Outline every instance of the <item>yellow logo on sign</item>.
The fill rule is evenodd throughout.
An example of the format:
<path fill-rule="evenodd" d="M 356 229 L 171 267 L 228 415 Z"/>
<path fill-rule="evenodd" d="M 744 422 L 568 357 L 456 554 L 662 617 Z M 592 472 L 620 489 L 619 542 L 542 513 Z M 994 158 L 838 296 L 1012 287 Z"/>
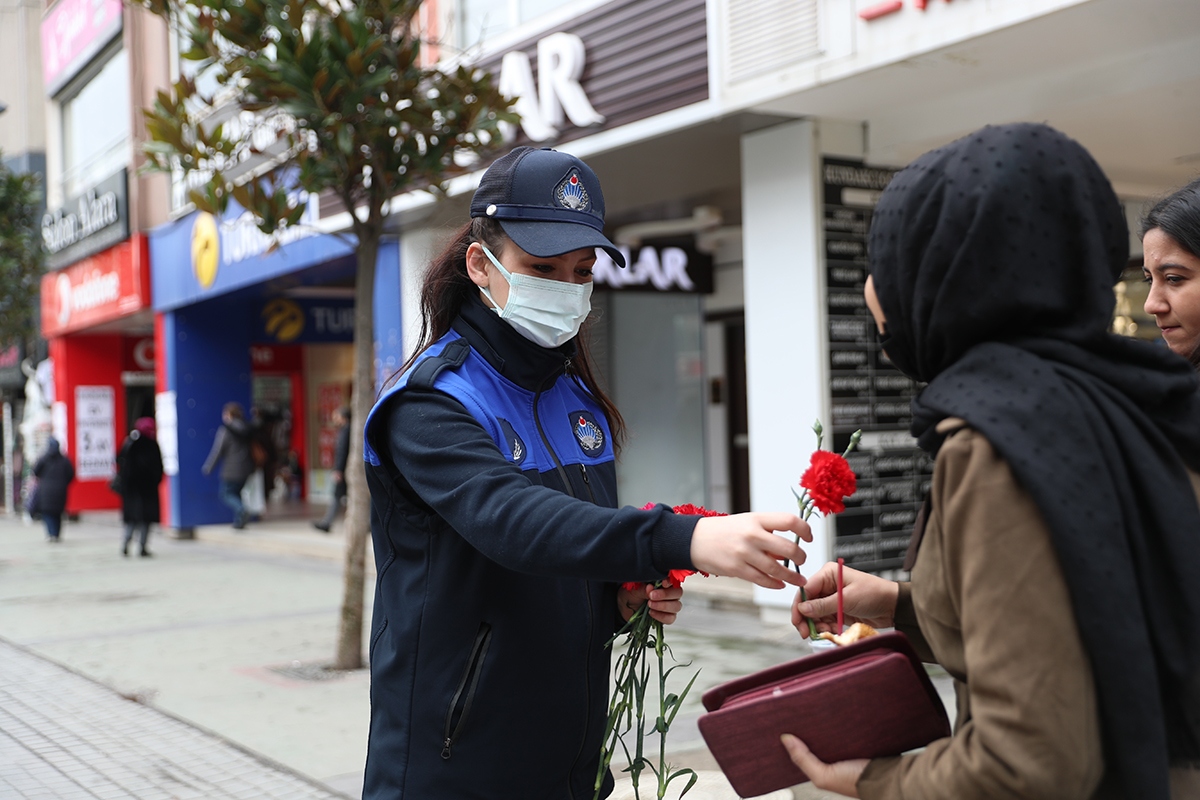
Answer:
<path fill-rule="evenodd" d="M 265 329 L 267 334 L 274 337 L 278 342 L 288 342 L 294 340 L 303 332 L 305 325 L 305 314 L 299 305 L 290 300 L 279 298 L 268 302 L 261 314 L 266 320 Z"/>
<path fill-rule="evenodd" d="M 215 280 L 219 261 L 219 238 L 216 220 L 211 214 L 201 212 L 197 216 L 193 227 L 191 249 L 193 271 L 202 288 L 206 289 L 211 287 Z"/>

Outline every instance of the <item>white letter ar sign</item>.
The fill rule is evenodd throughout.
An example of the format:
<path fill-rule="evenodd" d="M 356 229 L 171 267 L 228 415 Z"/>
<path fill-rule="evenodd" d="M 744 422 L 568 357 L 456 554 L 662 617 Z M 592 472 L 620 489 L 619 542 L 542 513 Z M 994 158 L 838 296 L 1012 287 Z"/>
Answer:
<path fill-rule="evenodd" d="M 584 127 L 604 122 L 605 118 L 594 110 L 579 82 L 584 66 L 585 52 L 582 40 L 573 34 L 558 32 L 538 42 L 538 88 L 534 86 L 532 71 L 527 54 L 517 51 L 506 53 L 502 61 L 499 88 L 505 96 L 516 99 L 514 109 L 520 114 L 522 127 L 529 138 L 535 141 L 543 141 L 556 137 L 566 115 L 575 126 Z M 505 125 L 507 139 L 515 138 L 515 129 Z"/>

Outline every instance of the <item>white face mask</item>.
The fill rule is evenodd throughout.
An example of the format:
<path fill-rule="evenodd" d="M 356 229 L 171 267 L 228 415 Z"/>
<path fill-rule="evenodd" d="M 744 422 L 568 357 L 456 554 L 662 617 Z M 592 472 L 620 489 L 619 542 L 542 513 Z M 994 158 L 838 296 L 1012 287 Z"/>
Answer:
<path fill-rule="evenodd" d="M 502 310 L 487 288 L 481 286 L 481 291 L 493 305 L 493 309 L 521 335 L 542 347 L 551 348 L 560 346 L 575 336 L 590 312 L 591 282 L 577 284 L 522 274 L 513 274 L 506 270 L 486 246 L 483 251 L 508 282 L 509 292 L 505 306 Z"/>

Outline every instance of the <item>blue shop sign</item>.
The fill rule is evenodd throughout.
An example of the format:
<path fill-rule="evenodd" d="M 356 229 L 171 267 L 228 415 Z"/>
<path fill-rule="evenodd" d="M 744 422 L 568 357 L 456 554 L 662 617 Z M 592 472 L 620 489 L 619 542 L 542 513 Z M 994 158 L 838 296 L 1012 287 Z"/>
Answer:
<path fill-rule="evenodd" d="M 300 224 L 281 232 L 279 246 L 271 251 L 272 240 L 255 227 L 253 215 L 231 201 L 228 211 L 220 220 L 207 213 L 198 211 L 160 227 L 150 233 L 153 305 L 156 311 L 171 310 L 297 272 L 330 261 L 353 256 L 356 244 L 354 236 L 317 233 L 315 227 L 319 214 L 317 198 L 310 195 L 305 214 Z"/>
<path fill-rule="evenodd" d="M 264 301 L 256 327 L 256 343 L 289 344 L 353 341 L 355 313 L 353 299 L 299 299 L 279 297 Z"/>

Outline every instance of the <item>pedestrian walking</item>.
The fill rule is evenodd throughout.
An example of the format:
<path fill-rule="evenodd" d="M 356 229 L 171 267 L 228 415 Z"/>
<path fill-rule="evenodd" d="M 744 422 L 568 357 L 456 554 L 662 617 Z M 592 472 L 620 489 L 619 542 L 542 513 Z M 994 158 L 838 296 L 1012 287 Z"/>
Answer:
<path fill-rule="evenodd" d="M 1160 800 L 1200 797 L 1200 546 L 1200 383 L 1187 363 L 1161 347 L 1108 333 L 1114 307 L 1113 286 L 1128 262 L 1128 231 L 1120 204 L 1103 172 L 1082 146 L 1043 124 L 991 126 L 923 156 L 897 175 L 879 199 L 870 233 L 870 275 L 863 290 L 887 355 L 901 371 L 927 385 L 913 401 L 913 434 L 936 461 L 922 529 L 915 530 L 911 583 L 899 583 L 847 569 L 842 600 L 848 620 L 900 628 L 926 658 L 940 662 L 958 683 L 959 716 L 954 734 L 910 755 L 824 764 L 796 737 L 785 742 L 795 762 L 819 788 L 861 798 L 1022 798 Z M 809 602 L 799 601 L 792 618 L 805 636 L 807 618 L 829 631 L 837 615 L 835 565 L 826 565 L 808 583 Z"/>
<path fill-rule="evenodd" d="M 333 496 L 324 518 L 313 523 L 314 527 L 324 532 L 329 532 L 336 517 L 340 510 L 347 491 L 345 473 L 348 458 L 350 430 L 349 426 L 350 410 L 346 407 L 340 407 L 333 413 L 333 420 L 338 427 L 331 478 L 333 482 Z"/>
<path fill-rule="evenodd" d="M 222 412 L 222 424 L 217 430 L 210 453 L 202 468 L 203 475 L 210 475 L 217 462 L 221 462 L 218 493 L 219 499 L 234 512 L 233 526 L 236 530 L 245 527 L 248 517 L 241 495 L 242 490 L 256 466 L 251 453 L 251 429 L 245 419 L 243 407 L 237 401 L 224 404 Z"/>
<path fill-rule="evenodd" d="M 746 579 L 773 589 L 802 580 L 779 562 L 804 555 L 780 530 L 811 538 L 807 525 L 793 514 L 746 514 L 726 517 L 676 516 L 668 506 L 616 508 L 615 454 L 624 428 L 619 414 L 593 376 L 590 358 L 577 334 L 588 315 L 595 248 L 603 248 L 622 266 L 623 254 L 603 235 L 604 203 L 598 178 L 582 160 L 554 150 L 519 147 L 488 168 L 471 203 L 471 218 L 428 269 L 422 292 L 423 331 L 416 354 L 391 381 L 367 418 L 365 447 L 376 563 L 380 565 L 371 638 L 371 720 L 364 792 L 366 800 L 483 797 L 518 800 L 593 796 L 606 724 L 610 669 L 608 640 L 648 598 L 651 617 L 668 624 L 680 609 L 681 588 L 624 590 L 622 581 L 655 582 L 674 569 L 697 569 Z M 614 781 L 605 768 L 602 796 L 610 794 Z"/>
<path fill-rule="evenodd" d="M 48 439 L 45 451 L 34 465 L 33 472 L 37 481 L 31 512 L 42 517 L 46 528 L 48 541 L 54 543 L 60 542 L 62 519 L 66 504 L 68 487 L 75 477 L 75 470 L 69 459 L 61 452 L 58 440 L 52 437 Z"/>
<path fill-rule="evenodd" d="M 1165 342 L 1171 350 L 1187 359 L 1196 369 L 1200 371 L 1200 178 L 1154 205 L 1144 220 L 1141 231 L 1144 255 L 1143 275 L 1150 287 L 1144 306 L 1145 312 L 1155 317 Z"/>
<path fill-rule="evenodd" d="M 124 524 L 123 555 L 128 557 L 130 544 L 135 532 L 138 536 L 140 557 L 152 556 L 147 547 L 150 526 L 160 521 L 159 485 L 163 476 L 163 466 L 161 452 L 157 442 L 154 418 L 144 417 L 135 421 L 134 429 L 124 441 L 117 457 L 116 487 L 122 499 L 122 519 Z"/>

